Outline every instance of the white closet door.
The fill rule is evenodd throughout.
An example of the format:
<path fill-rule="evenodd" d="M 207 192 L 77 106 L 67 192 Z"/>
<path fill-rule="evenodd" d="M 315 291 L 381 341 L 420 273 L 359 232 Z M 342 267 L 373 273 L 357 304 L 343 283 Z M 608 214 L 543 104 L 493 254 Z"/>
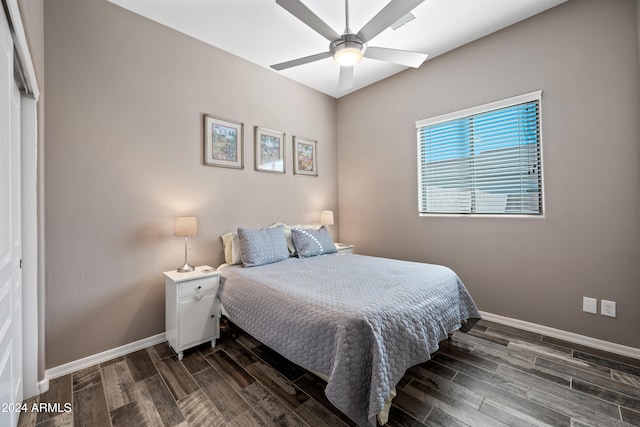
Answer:
<path fill-rule="evenodd" d="M 22 257 L 22 205 L 21 201 L 22 193 L 21 166 L 22 162 L 21 125 L 21 94 L 14 80 L 12 80 L 12 101 L 11 110 L 12 132 L 11 136 L 12 144 L 12 164 L 11 168 L 12 198 L 11 204 L 12 214 L 11 218 L 13 270 L 12 278 L 13 334 L 12 366 L 13 376 L 13 397 L 15 402 L 22 402 L 23 394 L 23 337 L 22 318 L 23 298 L 21 261 Z"/>
<path fill-rule="evenodd" d="M 20 265 L 21 247 L 20 208 L 21 204 L 20 181 L 20 113 L 19 96 L 13 76 L 13 42 L 4 13 L 0 13 L 0 401 L 9 405 L 19 404 L 22 399 L 22 333 L 21 329 L 22 307 L 22 290 Z M 17 425 L 18 413 L 10 410 L 13 408 L 9 406 L 0 411 L 0 425 L 13 426 Z"/>

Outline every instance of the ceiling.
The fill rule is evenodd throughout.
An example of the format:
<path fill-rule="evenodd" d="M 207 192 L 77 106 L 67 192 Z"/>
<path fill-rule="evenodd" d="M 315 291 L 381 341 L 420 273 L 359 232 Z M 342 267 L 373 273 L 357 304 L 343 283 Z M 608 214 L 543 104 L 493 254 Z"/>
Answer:
<path fill-rule="evenodd" d="M 113 3 L 181 32 L 266 68 L 273 64 L 314 54 L 329 51 L 329 44 L 327 40 L 276 4 L 275 0 L 108 0 Z M 426 0 L 412 11 L 416 18 L 396 30 L 388 28 L 371 41 L 367 45 L 421 52 L 430 54 L 423 66 L 427 66 L 430 59 L 560 4 L 567 0 Z M 319 61 L 277 72 L 296 81 L 336 98 L 374 83 L 408 68 L 367 58 L 354 66 L 354 88 L 344 92 L 338 92 L 339 65 L 330 57 Z M 304 4 L 341 35 L 345 27 L 345 13 L 344 0 L 303 0 Z M 356 32 L 386 5 L 390 0 L 350 0 L 350 28 Z"/>

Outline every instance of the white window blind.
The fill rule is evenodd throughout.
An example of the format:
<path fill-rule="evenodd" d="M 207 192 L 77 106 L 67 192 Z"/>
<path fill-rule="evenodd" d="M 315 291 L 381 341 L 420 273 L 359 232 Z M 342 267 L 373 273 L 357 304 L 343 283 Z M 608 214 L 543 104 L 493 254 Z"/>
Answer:
<path fill-rule="evenodd" d="M 540 124 L 540 107 L 541 91 L 466 110 L 417 122 L 419 194 L 419 214 L 468 214 L 543 215 L 541 160 Z"/>

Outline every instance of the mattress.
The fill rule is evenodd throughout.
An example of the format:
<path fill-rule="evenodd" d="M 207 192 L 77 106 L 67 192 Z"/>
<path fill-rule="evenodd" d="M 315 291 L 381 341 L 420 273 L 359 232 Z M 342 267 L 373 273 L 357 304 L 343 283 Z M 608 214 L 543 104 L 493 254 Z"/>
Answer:
<path fill-rule="evenodd" d="M 438 343 L 458 329 L 468 331 L 480 317 L 477 307 L 462 282 L 452 270 L 443 266 L 350 254 L 335 254 L 304 258 L 291 258 L 280 262 L 255 267 L 227 266 L 221 270 L 220 299 L 231 320 L 260 341 L 293 362 L 311 371 L 319 372 L 329 379 L 324 393 L 335 406 L 360 425 L 375 425 L 376 416 L 383 408 L 393 389 L 409 367 L 425 361 L 438 349 Z"/>

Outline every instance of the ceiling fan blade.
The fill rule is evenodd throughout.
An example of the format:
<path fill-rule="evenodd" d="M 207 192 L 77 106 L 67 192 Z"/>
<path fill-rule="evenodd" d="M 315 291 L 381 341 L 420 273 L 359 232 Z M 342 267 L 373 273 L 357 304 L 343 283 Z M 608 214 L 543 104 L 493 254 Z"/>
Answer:
<path fill-rule="evenodd" d="M 357 37 L 365 43 L 372 39 L 380 33 L 403 17 L 424 1 L 425 0 L 392 0 L 358 32 Z"/>
<path fill-rule="evenodd" d="M 429 54 L 393 49 L 376 47 L 368 47 L 365 52 L 364 56 L 368 58 L 379 60 L 410 67 L 417 68 L 425 61 Z"/>
<path fill-rule="evenodd" d="M 330 41 L 336 40 L 340 38 L 340 35 L 321 19 L 299 0 L 276 0 L 276 3 L 324 37 Z"/>
<path fill-rule="evenodd" d="M 284 70 L 285 69 L 294 67 L 312 62 L 320 60 L 331 56 L 331 52 L 325 52 L 316 54 L 276 64 L 269 66 L 278 71 Z"/>
<path fill-rule="evenodd" d="M 353 86 L 354 66 L 340 66 L 339 87 L 339 92 L 343 92 L 352 88 Z"/>

